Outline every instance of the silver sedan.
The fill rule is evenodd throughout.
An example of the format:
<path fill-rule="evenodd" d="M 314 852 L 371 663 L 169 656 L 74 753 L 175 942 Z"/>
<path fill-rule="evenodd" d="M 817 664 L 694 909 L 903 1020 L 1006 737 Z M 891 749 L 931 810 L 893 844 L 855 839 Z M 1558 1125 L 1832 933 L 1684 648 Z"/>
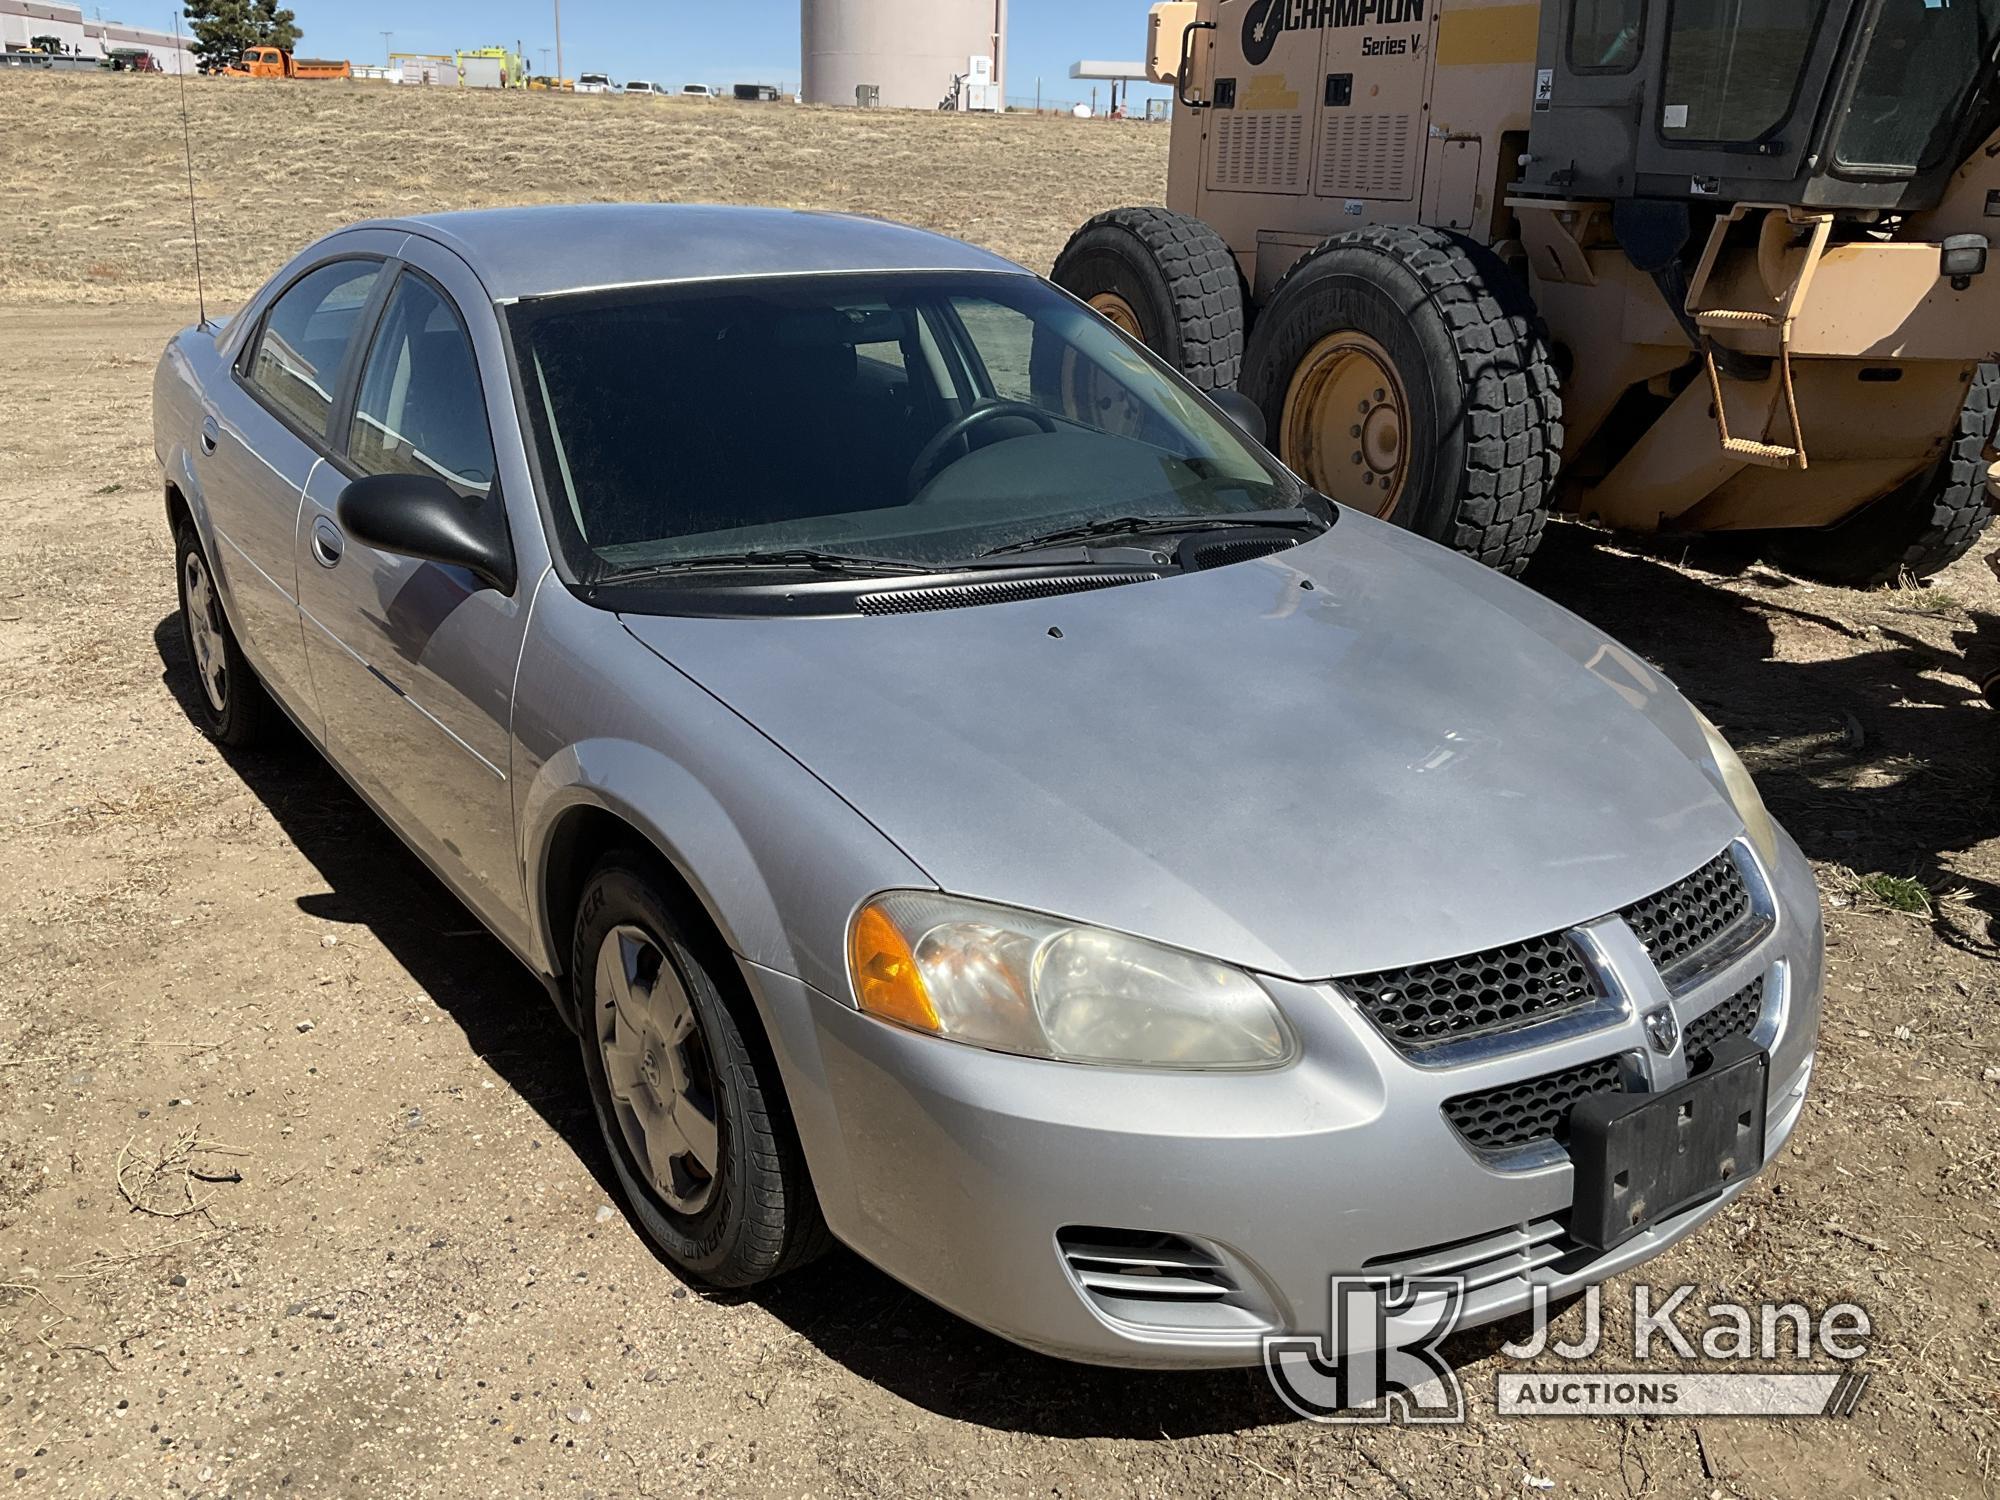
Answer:
<path fill-rule="evenodd" d="M 1025 1345 L 1107 1364 L 1254 1362 L 1266 1334 L 1326 1332 L 1331 1274 L 1449 1274 L 1463 1283 L 1465 1322 L 1497 1317 L 1638 1263 L 1716 1213 L 1779 1148 L 1799 1116 L 1815 1048 L 1823 949 L 1812 876 L 1718 733 L 1642 660 L 1524 587 L 1310 492 L 1264 452 L 1241 400 L 1197 391 L 1106 322 L 1022 268 L 954 241 L 865 218 L 746 209 L 620 205 L 439 215 L 344 228 L 306 249 L 230 320 L 179 333 L 156 373 L 155 430 L 199 712 L 217 740 L 246 745 L 282 714 L 539 977 L 577 1034 L 594 1107 L 638 1227 L 691 1278 L 743 1286 L 801 1265 L 836 1238 L 929 1297 Z"/>

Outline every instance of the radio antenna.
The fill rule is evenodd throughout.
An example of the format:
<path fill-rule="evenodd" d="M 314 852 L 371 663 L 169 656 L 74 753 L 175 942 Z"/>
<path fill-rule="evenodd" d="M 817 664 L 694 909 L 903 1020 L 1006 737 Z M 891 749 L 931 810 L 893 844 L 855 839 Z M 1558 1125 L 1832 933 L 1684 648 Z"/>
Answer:
<path fill-rule="evenodd" d="M 202 325 L 207 323 L 199 240 L 199 233 L 191 139 L 186 90 L 186 72 L 188 53 L 182 42 L 179 11 L 177 7 L 173 14 L 173 27 L 176 45 L 176 71 L 184 144 L 195 278 L 197 285 L 198 316 Z"/>

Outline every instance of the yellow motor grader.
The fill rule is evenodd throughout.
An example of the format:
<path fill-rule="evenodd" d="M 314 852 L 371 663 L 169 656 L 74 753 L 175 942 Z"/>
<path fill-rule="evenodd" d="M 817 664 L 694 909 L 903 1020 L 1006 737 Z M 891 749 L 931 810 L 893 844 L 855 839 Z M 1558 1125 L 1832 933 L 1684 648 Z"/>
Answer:
<path fill-rule="evenodd" d="M 1865 584 L 1932 573 L 1964 553 L 1983 529 L 2000 374 L 2000 269 L 1988 271 L 1989 238 L 2000 231 L 2000 0 L 1173 0 L 1150 11 L 1149 75 L 1176 88 L 1167 207 L 1115 209 L 1080 228 L 1055 263 L 1056 280 L 1212 390 L 1236 387 L 1262 409 L 1270 443 L 1303 478 L 1339 501 L 1391 519 L 1513 573 L 1526 564 L 1551 509 L 1634 532 L 1749 531 L 1779 564 L 1830 581 Z"/>

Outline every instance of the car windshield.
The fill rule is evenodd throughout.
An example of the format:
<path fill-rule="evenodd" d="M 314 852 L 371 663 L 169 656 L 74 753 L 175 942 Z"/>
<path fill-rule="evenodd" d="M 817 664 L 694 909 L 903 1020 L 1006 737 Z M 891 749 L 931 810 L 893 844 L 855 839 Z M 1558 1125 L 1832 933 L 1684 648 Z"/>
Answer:
<path fill-rule="evenodd" d="M 794 552 L 934 568 L 971 564 L 1004 548 L 1017 563 L 1047 533 L 1125 519 L 1195 528 L 1235 515 L 1298 505 L 1305 492 L 1162 364 L 1072 299 L 1028 275 L 909 273 L 733 281 L 535 298 L 508 312 L 552 516 L 574 573 L 592 583 L 750 553 Z"/>

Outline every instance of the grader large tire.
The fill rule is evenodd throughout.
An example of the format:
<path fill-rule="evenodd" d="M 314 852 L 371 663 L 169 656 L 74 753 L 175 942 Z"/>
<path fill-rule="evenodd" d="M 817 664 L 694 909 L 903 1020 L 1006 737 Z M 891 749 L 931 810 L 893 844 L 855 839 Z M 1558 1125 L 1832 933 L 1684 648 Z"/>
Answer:
<path fill-rule="evenodd" d="M 1821 529 L 1774 531 L 1767 537 L 1766 552 L 1781 568 L 1826 582 L 1867 588 L 1893 582 L 1904 576 L 1921 579 L 1940 571 L 1969 551 L 1993 517 L 1986 496 L 1983 449 L 2000 407 L 2000 365 L 1979 364 L 1961 410 L 1953 442 L 1934 468 L 1833 526 Z"/>
<path fill-rule="evenodd" d="M 1245 313 L 1241 274 L 1227 245 L 1214 230 L 1200 220 L 1155 206 L 1113 209 L 1088 221 L 1072 236 L 1054 263 L 1050 278 L 1173 365 L 1205 392 L 1235 387 L 1243 354 Z"/>
<path fill-rule="evenodd" d="M 1562 443 L 1561 404 L 1549 344 L 1524 285 L 1489 250 L 1447 232 L 1415 226 L 1370 226 L 1327 241 L 1293 266 L 1262 309 L 1246 352 L 1240 389 L 1263 408 L 1271 444 L 1290 467 L 1322 493 L 1437 540 L 1511 575 L 1522 571 L 1541 537 Z"/>

